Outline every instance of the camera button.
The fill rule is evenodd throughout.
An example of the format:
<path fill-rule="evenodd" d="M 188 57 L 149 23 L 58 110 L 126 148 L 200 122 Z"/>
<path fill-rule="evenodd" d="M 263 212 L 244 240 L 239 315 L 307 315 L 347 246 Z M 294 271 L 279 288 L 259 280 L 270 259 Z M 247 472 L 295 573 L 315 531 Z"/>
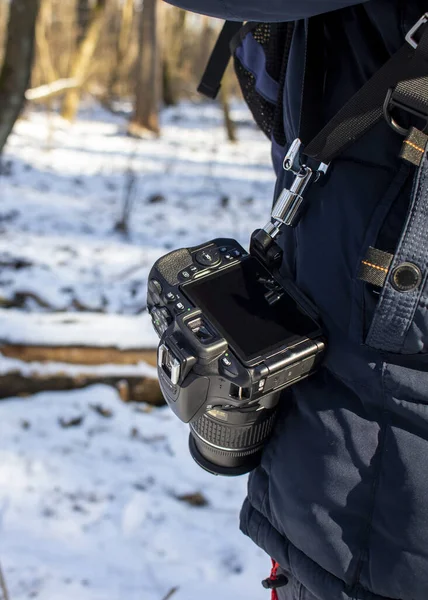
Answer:
<path fill-rule="evenodd" d="M 156 305 L 161 303 L 161 299 L 160 295 L 162 292 L 162 287 L 159 281 L 155 279 L 150 279 L 149 283 L 148 284 L 148 290 L 151 302 Z"/>
<path fill-rule="evenodd" d="M 183 312 L 186 308 L 184 304 L 180 301 L 178 302 L 176 302 L 174 306 L 174 311 L 175 309 L 176 314 L 179 314 Z"/>
<path fill-rule="evenodd" d="M 195 258 L 198 263 L 204 266 L 213 266 L 220 262 L 220 256 L 219 251 L 215 248 L 207 248 L 196 253 Z"/>
<path fill-rule="evenodd" d="M 224 356 L 221 360 L 224 366 L 228 367 L 232 366 L 233 363 L 232 362 L 227 356 Z"/>
<path fill-rule="evenodd" d="M 227 354 L 222 357 L 220 361 L 221 363 L 222 369 L 224 374 L 232 377 L 236 377 L 239 374 L 237 366 L 235 362 L 230 356 L 231 355 Z"/>
<path fill-rule="evenodd" d="M 241 252 L 237 249 L 232 249 L 230 252 L 230 254 L 234 257 L 239 257 L 241 256 Z"/>
<path fill-rule="evenodd" d="M 160 312 L 162 316 L 165 320 L 167 324 L 171 323 L 172 319 L 172 317 L 169 311 L 166 307 L 164 307 L 160 309 Z"/>
<path fill-rule="evenodd" d="M 162 314 L 161 310 L 156 308 L 154 308 L 151 312 L 151 316 L 153 323 L 154 327 L 160 336 L 165 331 L 168 326 L 168 322 L 167 322 L 164 314 Z"/>
<path fill-rule="evenodd" d="M 169 292 L 165 295 L 165 299 L 167 303 L 171 303 L 177 300 L 179 298 L 173 292 Z"/>
<path fill-rule="evenodd" d="M 179 276 L 181 280 L 186 281 L 186 280 L 190 280 L 192 277 L 192 275 L 189 268 L 180 272 Z"/>
<path fill-rule="evenodd" d="M 158 295 L 162 293 L 162 286 L 160 282 L 158 280 L 154 279 L 150 279 L 149 284 L 149 288 L 151 292 Z"/>

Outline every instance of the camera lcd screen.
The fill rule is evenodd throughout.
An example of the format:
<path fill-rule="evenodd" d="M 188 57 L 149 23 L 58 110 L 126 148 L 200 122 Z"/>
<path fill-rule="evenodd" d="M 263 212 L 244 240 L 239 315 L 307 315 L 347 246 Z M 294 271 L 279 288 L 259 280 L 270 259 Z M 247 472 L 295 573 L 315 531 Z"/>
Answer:
<path fill-rule="evenodd" d="M 288 342 L 292 342 L 303 336 L 309 336 L 318 332 L 318 325 L 299 306 L 293 298 L 285 291 L 281 295 L 275 291 L 271 275 L 254 257 L 248 257 L 236 266 L 184 285 L 183 290 L 192 302 L 202 310 L 232 347 L 244 361 L 248 361 Z"/>

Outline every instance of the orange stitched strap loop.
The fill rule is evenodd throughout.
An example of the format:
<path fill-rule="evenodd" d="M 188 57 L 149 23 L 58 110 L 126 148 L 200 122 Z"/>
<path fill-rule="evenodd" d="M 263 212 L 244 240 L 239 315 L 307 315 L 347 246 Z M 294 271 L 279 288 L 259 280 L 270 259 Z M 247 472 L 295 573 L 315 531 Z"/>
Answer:
<path fill-rule="evenodd" d="M 408 140 L 404 140 L 404 144 L 405 143 L 409 145 L 420 152 L 423 153 L 425 152 L 425 149 L 418 146 L 412 142 Z"/>
<path fill-rule="evenodd" d="M 361 261 L 358 273 L 358 279 L 377 287 L 383 287 L 393 260 L 393 255 L 387 252 L 379 250 L 371 246 L 367 249 L 365 257 Z"/>
<path fill-rule="evenodd" d="M 361 262 L 366 265 L 379 270 L 383 271 L 387 273 L 388 271 L 388 269 L 374 264 L 364 260 L 361 261 Z"/>

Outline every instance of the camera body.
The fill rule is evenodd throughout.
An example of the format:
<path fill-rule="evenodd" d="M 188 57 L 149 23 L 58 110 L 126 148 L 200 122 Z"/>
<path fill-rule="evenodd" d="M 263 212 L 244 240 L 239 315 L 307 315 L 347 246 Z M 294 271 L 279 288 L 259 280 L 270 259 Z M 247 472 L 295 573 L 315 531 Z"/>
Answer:
<path fill-rule="evenodd" d="M 253 469 L 259 461 L 262 448 L 273 427 L 280 391 L 308 376 L 316 369 L 325 347 L 321 329 L 317 321 L 316 312 L 290 281 L 279 283 L 258 258 L 247 253 L 234 239 L 216 239 L 196 247 L 176 250 L 160 258 L 150 271 L 148 287 L 148 307 L 154 327 L 160 338 L 158 353 L 158 371 L 160 387 L 168 405 L 181 420 L 191 425 L 190 448 L 193 458 L 205 469 L 215 474 L 238 475 Z"/>

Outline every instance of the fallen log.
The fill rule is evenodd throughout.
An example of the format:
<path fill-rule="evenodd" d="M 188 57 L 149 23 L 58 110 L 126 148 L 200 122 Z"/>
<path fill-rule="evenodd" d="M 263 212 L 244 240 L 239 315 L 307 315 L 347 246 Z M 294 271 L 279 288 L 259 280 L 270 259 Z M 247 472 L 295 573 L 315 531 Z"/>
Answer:
<path fill-rule="evenodd" d="M 120 349 L 112 347 L 66 346 L 53 346 L 35 345 L 13 344 L 5 343 L 0 345 L 0 352 L 3 356 L 27 362 L 53 362 L 66 363 L 78 365 L 101 365 L 105 364 L 128 365 L 135 365 L 141 362 L 147 363 L 152 366 L 156 366 L 157 357 L 156 350 L 150 349 Z"/>
<path fill-rule="evenodd" d="M 157 339 L 153 333 L 149 316 L 99 315 L 80 313 L 26 313 L 21 311 L 0 309 L 0 328 L 2 335 L 0 342 L 0 398 L 32 394 L 42 391 L 52 391 L 76 389 L 99 383 L 116 386 L 123 401 L 142 401 L 157 405 L 163 404 L 155 367 L 157 362 L 156 349 Z"/>
<path fill-rule="evenodd" d="M 123 401 L 144 402 L 157 406 L 163 405 L 164 401 L 157 380 L 145 377 L 131 377 L 109 376 L 84 374 L 75 376 L 66 373 L 53 375 L 32 374 L 28 375 L 15 370 L 0 376 L 0 399 L 16 396 L 28 396 L 43 391 L 59 391 L 79 389 L 96 384 L 104 384 L 116 387 Z"/>
<path fill-rule="evenodd" d="M 120 350 L 116 348 L 107 348 L 71 346 L 37 346 L 13 344 L 2 344 L 0 350 L 0 398 L 29 395 L 43 391 L 53 391 L 77 389 L 99 383 L 116 387 L 123 401 L 146 402 L 157 406 L 164 403 L 156 376 L 156 351 L 147 349 L 137 350 Z"/>

